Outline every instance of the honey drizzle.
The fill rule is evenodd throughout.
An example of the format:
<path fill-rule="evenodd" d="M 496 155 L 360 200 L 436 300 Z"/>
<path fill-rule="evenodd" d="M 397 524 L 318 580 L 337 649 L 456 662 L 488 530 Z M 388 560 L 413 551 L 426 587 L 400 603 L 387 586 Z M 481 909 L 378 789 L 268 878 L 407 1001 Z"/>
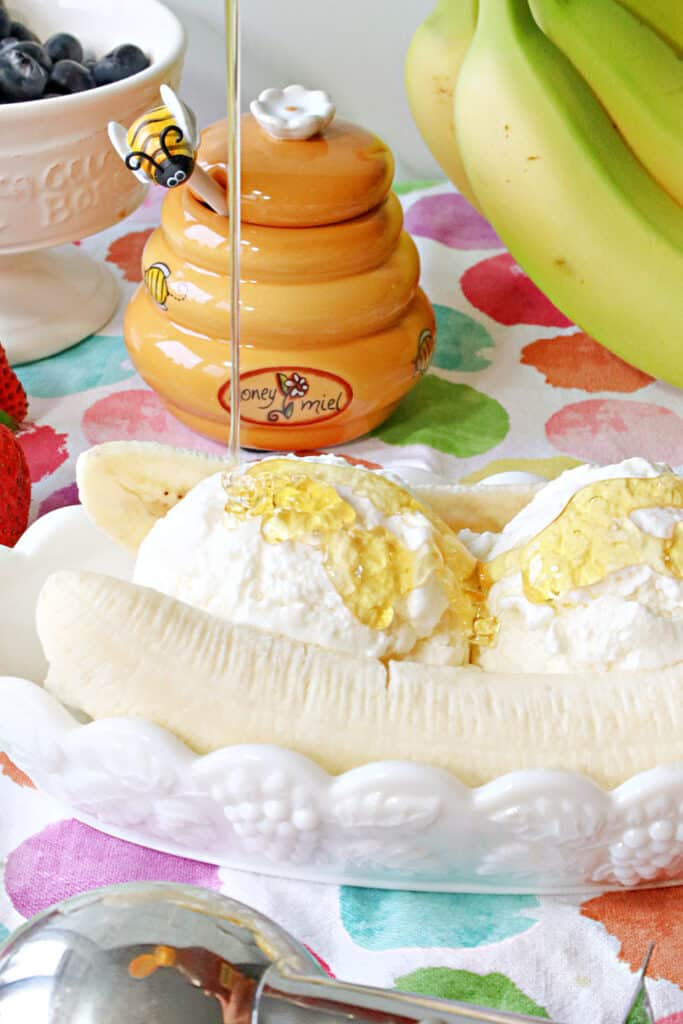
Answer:
<path fill-rule="evenodd" d="M 654 478 L 605 479 L 583 487 L 572 496 L 555 519 L 530 540 L 486 562 L 478 562 L 443 521 L 400 486 L 374 473 L 364 474 L 350 467 L 277 458 L 251 465 L 241 478 L 225 473 L 227 520 L 260 517 L 262 537 L 270 544 L 294 539 L 318 548 L 326 535 L 329 547 L 322 546 L 325 566 L 332 584 L 358 620 L 373 629 L 386 629 L 393 619 L 395 602 L 424 580 L 424 574 L 436 569 L 447 589 L 451 611 L 462 632 L 475 647 L 491 646 L 495 641 L 499 621 L 489 612 L 487 596 L 494 583 L 506 576 L 520 571 L 525 595 L 531 603 L 549 604 L 571 590 L 600 582 L 614 571 L 644 564 L 661 574 L 683 579 L 683 520 L 674 525 L 671 537 L 656 537 L 640 529 L 629 517 L 634 512 L 646 509 L 683 509 L 683 480 L 670 473 Z M 367 498 L 387 516 L 419 511 L 436 528 L 428 559 L 418 568 L 413 555 L 386 528 L 361 529 L 353 509 L 336 491 L 336 485 L 345 485 Z"/>
<path fill-rule="evenodd" d="M 450 612 L 466 637 L 472 632 L 477 598 L 474 588 L 476 561 L 445 523 L 398 485 L 377 474 L 365 473 L 351 467 L 275 458 L 252 465 L 242 476 L 225 475 L 227 526 L 245 518 L 260 517 L 262 538 L 269 544 L 292 539 L 321 549 L 328 577 L 348 608 L 361 623 L 373 629 L 387 629 L 393 620 L 397 602 L 436 571 L 448 593 Z M 386 527 L 361 528 L 354 510 L 336 491 L 339 484 L 370 500 L 386 517 L 417 511 L 434 526 L 433 540 L 419 559 Z"/>
<path fill-rule="evenodd" d="M 504 576 L 521 571 L 524 594 L 529 601 L 536 604 L 549 603 L 576 588 L 587 587 L 602 581 L 611 573 L 639 565 L 647 565 L 657 573 L 679 579 L 683 578 L 683 523 L 676 524 L 670 538 L 657 537 L 644 532 L 629 518 L 632 513 L 647 509 L 683 509 L 683 480 L 670 472 L 651 478 L 624 478 L 597 481 L 582 488 L 573 495 L 556 518 L 528 542 L 503 553 L 480 566 L 479 575 L 484 593 Z"/>

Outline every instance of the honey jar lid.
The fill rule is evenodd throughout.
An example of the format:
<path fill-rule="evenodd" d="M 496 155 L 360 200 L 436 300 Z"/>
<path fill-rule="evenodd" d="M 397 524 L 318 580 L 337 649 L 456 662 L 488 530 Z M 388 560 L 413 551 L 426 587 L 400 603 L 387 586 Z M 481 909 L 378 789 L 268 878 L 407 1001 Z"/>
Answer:
<path fill-rule="evenodd" d="M 306 137 L 295 137 L 296 131 L 282 114 L 288 91 L 267 90 L 259 99 L 274 94 L 277 100 L 259 114 L 259 101 L 251 105 L 254 112 L 242 116 L 242 218 L 245 223 L 274 227 L 308 227 L 335 224 L 365 214 L 384 200 L 390 190 L 394 172 L 394 161 L 390 148 L 370 131 L 346 121 L 328 116 L 308 116 L 304 108 L 299 121 L 306 120 L 315 133 Z M 224 183 L 226 177 L 227 123 L 224 119 L 203 131 L 198 163 Z M 309 96 L 326 96 L 301 90 Z M 297 110 L 291 103 L 284 110 Z M 305 96 L 300 107 L 305 108 Z"/>

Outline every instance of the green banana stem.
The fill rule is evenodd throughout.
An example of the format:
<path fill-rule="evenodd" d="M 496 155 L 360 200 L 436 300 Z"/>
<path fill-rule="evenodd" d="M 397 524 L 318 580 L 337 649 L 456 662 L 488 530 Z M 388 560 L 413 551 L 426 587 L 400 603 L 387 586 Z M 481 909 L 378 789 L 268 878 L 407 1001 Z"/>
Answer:
<path fill-rule="evenodd" d="M 536 28 L 529 6 L 528 0 L 478 0 L 479 8 L 477 27 L 487 34 L 503 29 L 517 33 L 521 31 L 526 27 Z"/>
<path fill-rule="evenodd" d="M 461 32 L 468 22 L 473 32 L 477 21 L 479 0 L 438 0 L 434 8 L 423 23 L 429 29 L 440 34 L 447 34 L 453 31 Z"/>

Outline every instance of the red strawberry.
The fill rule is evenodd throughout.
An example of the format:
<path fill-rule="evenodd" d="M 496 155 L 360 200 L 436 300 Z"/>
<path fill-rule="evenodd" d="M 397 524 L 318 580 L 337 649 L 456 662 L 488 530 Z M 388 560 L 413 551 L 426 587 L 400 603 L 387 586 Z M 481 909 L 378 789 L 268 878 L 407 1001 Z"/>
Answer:
<path fill-rule="evenodd" d="M 27 528 L 31 496 L 31 487 L 29 469 L 22 449 L 11 430 L 0 424 L 0 545 L 13 547 Z"/>
<path fill-rule="evenodd" d="M 28 406 L 26 395 L 20 382 L 9 364 L 7 356 L 0 343 L 0 422 L 12 426 L 11 420 L 20 425 L 26 417 Z"/>

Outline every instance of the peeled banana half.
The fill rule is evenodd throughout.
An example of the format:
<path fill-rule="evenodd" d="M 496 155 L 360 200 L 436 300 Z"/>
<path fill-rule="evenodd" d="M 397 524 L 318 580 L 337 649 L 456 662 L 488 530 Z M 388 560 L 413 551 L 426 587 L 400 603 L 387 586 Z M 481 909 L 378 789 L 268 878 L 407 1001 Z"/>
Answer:
<path fill-rule="evenodd" d="M 86 572 L 61 572 L 49 578 L 38 601 L 37 627 L 49 665 L 46 687 L 62 701 L 95 719 L 118 716 L 143 718 L 167 728 L 200 754 L 238 743 L 270 743 L 301 752 L 334 774 L 381 759 L 413 760 L 440 766 L 474 787 L 513 770 L 543 767 L 583 773 L 607 789 L 654 765 L 683 759 L 683 671 L 672 669 L 635 674 L 616 672 L 597 676 L 519 675 L 486 672 L 474 667 L 456 668 L 351 656 L 223 620 L 147 588 Z M 154 444 L 103 444 L 80 458 L 78 473 L 82 501 L 91 517 L 108 534 L 134 551 L 153 523 L 202 478 L 226 468 L 222 461 Z M 533 495 L 534 487 L 444 486 L 411 488 L 455 528 L 500 529 Z"/>

